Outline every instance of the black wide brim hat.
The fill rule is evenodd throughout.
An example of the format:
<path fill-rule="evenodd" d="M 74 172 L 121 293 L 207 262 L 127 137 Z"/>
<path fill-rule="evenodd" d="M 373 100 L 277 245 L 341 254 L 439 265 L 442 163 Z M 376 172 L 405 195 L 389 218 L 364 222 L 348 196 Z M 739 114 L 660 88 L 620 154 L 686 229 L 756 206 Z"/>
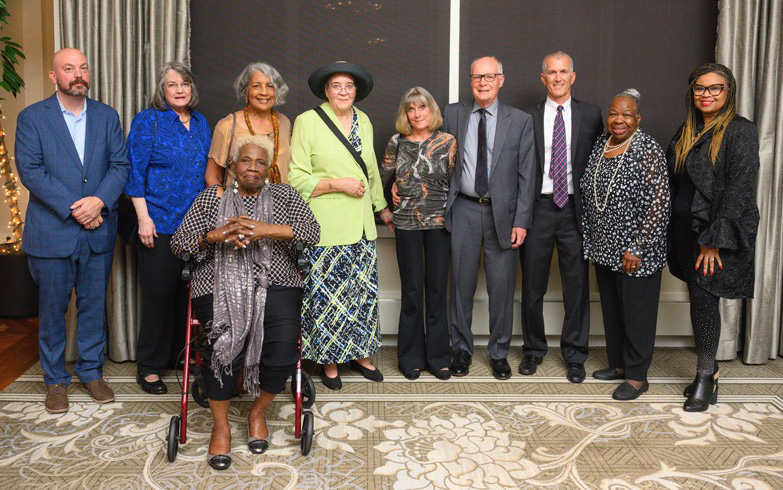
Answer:
<path fill-rule="evenodd" d="M 338 61 L 319 68 L 312 73 L 308 79 L 308 84 L 313 94 L 320 99 L 327 100 L 325 92 L 325 85 L 328 79 L 333 75 L 340 73 L 351 75 L 356 86 L 356 91 L 355 102 L 363 100 L 371 93 L 374 83 L 371 75 L 363 68 L 357 64 L 342 61 Z"/>

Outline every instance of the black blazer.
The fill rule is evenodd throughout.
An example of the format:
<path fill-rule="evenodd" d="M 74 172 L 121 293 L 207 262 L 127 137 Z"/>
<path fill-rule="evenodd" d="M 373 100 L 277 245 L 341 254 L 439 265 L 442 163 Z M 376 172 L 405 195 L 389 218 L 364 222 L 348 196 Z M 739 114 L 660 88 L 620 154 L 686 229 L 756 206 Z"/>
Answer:
<path fill-rule="evenodd" d="M 582 202 L 581 198 L 580 183 L 588 164 L 589 157 L 596 139 L 603 133 L 604 125 L 600 109 L 595 105 L 571 98 L 571 140 L 570 157 L 572 165 L 572 173 L 575 205 L 577 214 L 577 225 L 581 233 Z M 523 110 L 533 116 L 537 163 L 535 187 L 536 200 L 540 199 L 545 161 L 544 148 L 544 119 L 545 99 L 538 104 Z M 535 228 L 535 216 L 533 216 L 533 228 Z"/>

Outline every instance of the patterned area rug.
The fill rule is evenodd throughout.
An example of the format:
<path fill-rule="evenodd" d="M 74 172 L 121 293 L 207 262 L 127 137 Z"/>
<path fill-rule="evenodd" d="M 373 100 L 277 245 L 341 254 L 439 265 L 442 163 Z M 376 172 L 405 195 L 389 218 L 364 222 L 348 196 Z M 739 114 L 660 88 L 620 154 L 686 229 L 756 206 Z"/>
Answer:
<path fill-rule="evenodd" d="M 684 349 L 659 349 L 652 369 L 650 391 L 633 403 L 612 402 L 610 395 L 616 385 L 588 380 L 579 386 L 566 382 L 558 352 L 550 353 L 536 375 L 499 382 L 490 376 L 485 352 L 476 356 L 469 377 L 442 382 L 425 373 L 419 381 L 410 382 L 394 369 L 394 349 L 384 348 L 376 360 L 387 376 L 385 383 L 371 383 L 345 371 L 343 392 L 328 392 L 318 383 L 314 444 L 311 454 L 303 457 L 293 436 L 293 405 L 289 394 L 279 396 L 269 421 L 271 449 L 261 456 L 251 454 L 244 443 L 248 402 L 241 400 L 231 406 L 233 465 L 225 472 L 214 472 L 205 463 L 210 425 L 209 411 L 192 404 L 189 414 L 189 439 L 173 464 L 166 460 L 165 437 L 170 417 L 180 409 L 176 394 L 155 397 L 142 393 L 134 381 L 134 364 L 107 364 L 106 374 L 118 395 L 115 404 L 95 406 L 74 382 L 69 388 L 72 407 L 66 415 L 49 415 L 43 410 L 43 390 L 38 365 L 0 394 L 0 488 L 117 489 L 222 488 L 252 488 L 409 489 L 413 488 L 472 489 L 521 488 L 586 489 L 783 489 L 783 359 L 761 366 L 744 366 L 739 362 L 723 363 L 719 402 L 706 413 L 683 413 L 681 392 L 694 364 L 694 353 Z M 595 349 L 587 366 L 588 372 L 605 364 L 605 354 Z M 167 379 L 172 394 L 177 384 L 173 376 Z"/>

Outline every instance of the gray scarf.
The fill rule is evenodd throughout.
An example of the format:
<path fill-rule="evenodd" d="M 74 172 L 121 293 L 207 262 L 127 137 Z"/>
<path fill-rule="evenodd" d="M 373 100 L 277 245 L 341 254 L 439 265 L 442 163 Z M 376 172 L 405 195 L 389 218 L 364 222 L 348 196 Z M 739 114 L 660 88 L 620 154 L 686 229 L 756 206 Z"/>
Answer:
<path fill-rule="evenodd" d="M 232 362 L 246 346 L 244 361 L 244 390 L 254 397 L 260 396 L 259 381 L 259 366 L 264 336 L 264 311 L 269 283 L 269 272 L 271 264 L 271 239 L 261 239 L 250 243 L 247 248 L 235 250 L 233 244 L 218 243 L 216 251 L 213 302 L 214 313 L 210 337 L 213 347 L 211 367 L 222 387 L 221 373 L 232 376 Z M 272 199 L 269 185 L 264 185 L 259 194 L 254 209 L 248 214 L 235 182 L 224 193 L 219 205 L 216 228 L 220 228 L 227 223 L 227 218 L 246 214 L 258 221 L 272 223 Z M 254 276 L 254 264 L 260 265 L 260 271 Z"/>

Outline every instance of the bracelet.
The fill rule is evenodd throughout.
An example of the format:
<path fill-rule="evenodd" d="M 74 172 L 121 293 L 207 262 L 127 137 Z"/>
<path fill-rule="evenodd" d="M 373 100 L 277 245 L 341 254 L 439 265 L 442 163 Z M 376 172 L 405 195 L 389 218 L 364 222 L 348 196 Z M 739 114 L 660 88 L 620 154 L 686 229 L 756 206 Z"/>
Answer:
<path fill-rule="evenodd" d="M 207 232 L 203 233 L 201 237 L 205 247 L 209 246 L 208 245 L 208 241 L 207 237 L 209 232 L 208 230 Z"/>

